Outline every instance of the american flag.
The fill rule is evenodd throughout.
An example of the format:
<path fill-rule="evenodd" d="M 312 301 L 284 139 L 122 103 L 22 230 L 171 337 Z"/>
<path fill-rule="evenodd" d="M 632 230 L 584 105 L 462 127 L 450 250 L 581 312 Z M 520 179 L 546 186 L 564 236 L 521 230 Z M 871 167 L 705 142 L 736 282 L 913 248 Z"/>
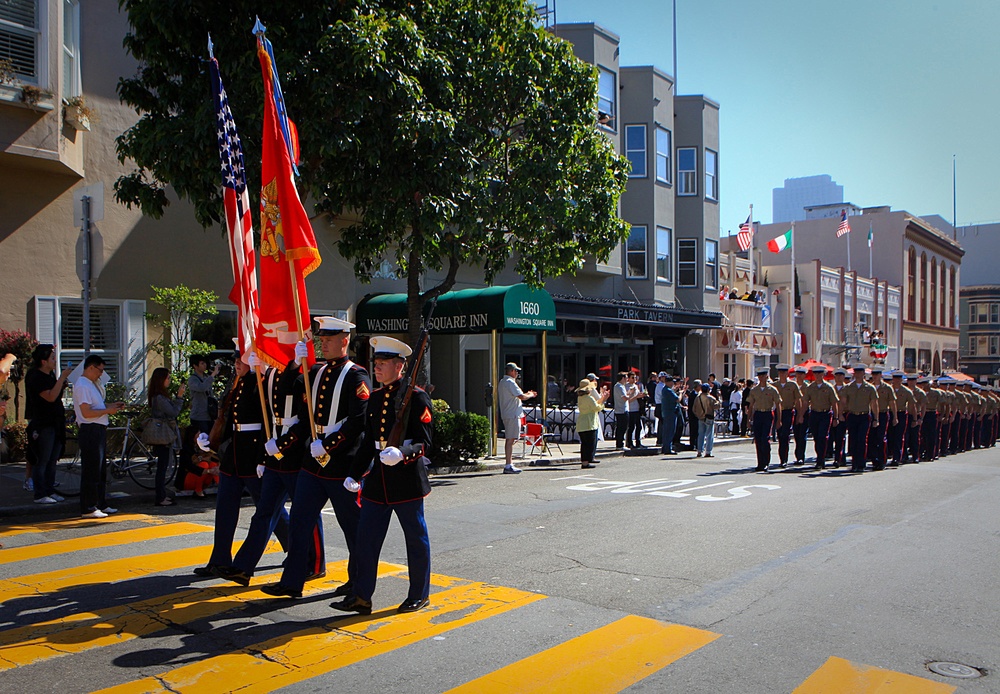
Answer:
<path fill-rule="evenodd" d="M 751 225 L 751 219 L 748 214 L 747 220 L 739 226 L 739 231 L 737 235 L 737 243 L 740 251 L 746 251 L 751 247 L 753 232 Z"/>
<path fill-rule="evenodd" d="M 239 347 L 242 355 L 248 355 L 256 335 L 259 320 L 258 297 L 251 215 L 243 153 L 216 59 L 211 58 L 210 65 L 217 119 L 217 137 L 220 155 L 224 203 L 234 283 L 228 297 L 239 308 Z"/>
<path fill-rule="evenodd" d="M 847 217 L 846 210 L 842 210 L 842 214 L 840 223 L 838 227 L 837 234 L 838 238 L 851 231 L 848 221 Z"/>

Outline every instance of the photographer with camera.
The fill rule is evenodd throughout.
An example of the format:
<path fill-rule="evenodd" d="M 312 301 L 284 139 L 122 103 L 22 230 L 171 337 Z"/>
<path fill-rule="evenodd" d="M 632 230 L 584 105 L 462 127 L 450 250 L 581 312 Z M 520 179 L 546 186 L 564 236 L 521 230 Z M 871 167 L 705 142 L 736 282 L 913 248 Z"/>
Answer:
<path fill-rule="evenodd" d="M 213 392 L 213 380 L 220 372 L 220 362 L 216 361 L 210 374 L 206 373 L 208 369 L 208 357 L 204 355 L 191 355 L 190 362 L 192 372 L 188 380 L 187 389 L 190 394 L 190 419 L 191 423 L 199 432 L 210 433 L 214 419 L 210 412 L 209 402 Z"/>

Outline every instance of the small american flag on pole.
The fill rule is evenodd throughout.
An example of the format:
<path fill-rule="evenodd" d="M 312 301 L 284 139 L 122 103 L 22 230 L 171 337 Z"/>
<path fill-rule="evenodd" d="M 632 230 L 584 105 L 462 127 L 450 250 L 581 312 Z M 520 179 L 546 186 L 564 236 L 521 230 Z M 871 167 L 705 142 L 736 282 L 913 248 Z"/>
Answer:
<path fill-rule="evenodd" d="M 737 235 L 737 243 L 740 251 L 746 251 L 751 247 L 753 233 L 750 216 L 748 216 L 746 221 L 739 226 L 739 231 Z"/>
<path fill-rule="evenodd" d="M 258 294 L 250 206 L 242 148 L 221 80 L 218 62 L 213 57 L 210 61 L 210 67 L 217 118 L 217 139 L 220 152 L 224 205 L 234 281 L 229 297 L 239 309 L 238 331 L 240 354 L 248 355 L 256 334 L 259 321 Z"/>
<path fill-rule="evenodd" d="M 838 238 L 851 231 L 848 221 L 847 217 L 846 210 L 842 210 L 842 214 L 840 223 L 838 227 L 837 234 Z"/>

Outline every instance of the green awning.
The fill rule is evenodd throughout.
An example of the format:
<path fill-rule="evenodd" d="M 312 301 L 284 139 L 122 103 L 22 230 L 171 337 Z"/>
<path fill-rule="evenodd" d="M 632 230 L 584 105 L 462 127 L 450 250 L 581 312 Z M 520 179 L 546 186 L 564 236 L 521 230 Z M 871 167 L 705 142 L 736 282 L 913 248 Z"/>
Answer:
<path fill-rule="evenodd" d="M 470 334 L 509 330 L 552 331 L 556 329 L 556 314 L 553 300 L 546 290 L 535 290 L 523 284 L 446 292 L 440 297 L 431 318 L 430 331 L 434 333 Z M 403 333 L 408 331 L 407 294 L 383 294 L 365 297 L 357 305 L 354 321 L 360 334 Z"/>

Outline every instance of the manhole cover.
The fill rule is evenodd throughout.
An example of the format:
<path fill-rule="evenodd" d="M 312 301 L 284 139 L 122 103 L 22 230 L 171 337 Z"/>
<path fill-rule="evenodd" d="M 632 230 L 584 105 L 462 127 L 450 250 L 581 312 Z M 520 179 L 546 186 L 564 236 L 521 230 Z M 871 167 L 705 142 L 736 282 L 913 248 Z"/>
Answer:
<path fill-rule="evenodd" d="M 942 676 L 954 678 L 971 679 L 981 677 L 983 673 L 979 669 L 959 663 L 943 661 L 935 661 L 927 664 L 928 669 L 933 672 Z"/>

